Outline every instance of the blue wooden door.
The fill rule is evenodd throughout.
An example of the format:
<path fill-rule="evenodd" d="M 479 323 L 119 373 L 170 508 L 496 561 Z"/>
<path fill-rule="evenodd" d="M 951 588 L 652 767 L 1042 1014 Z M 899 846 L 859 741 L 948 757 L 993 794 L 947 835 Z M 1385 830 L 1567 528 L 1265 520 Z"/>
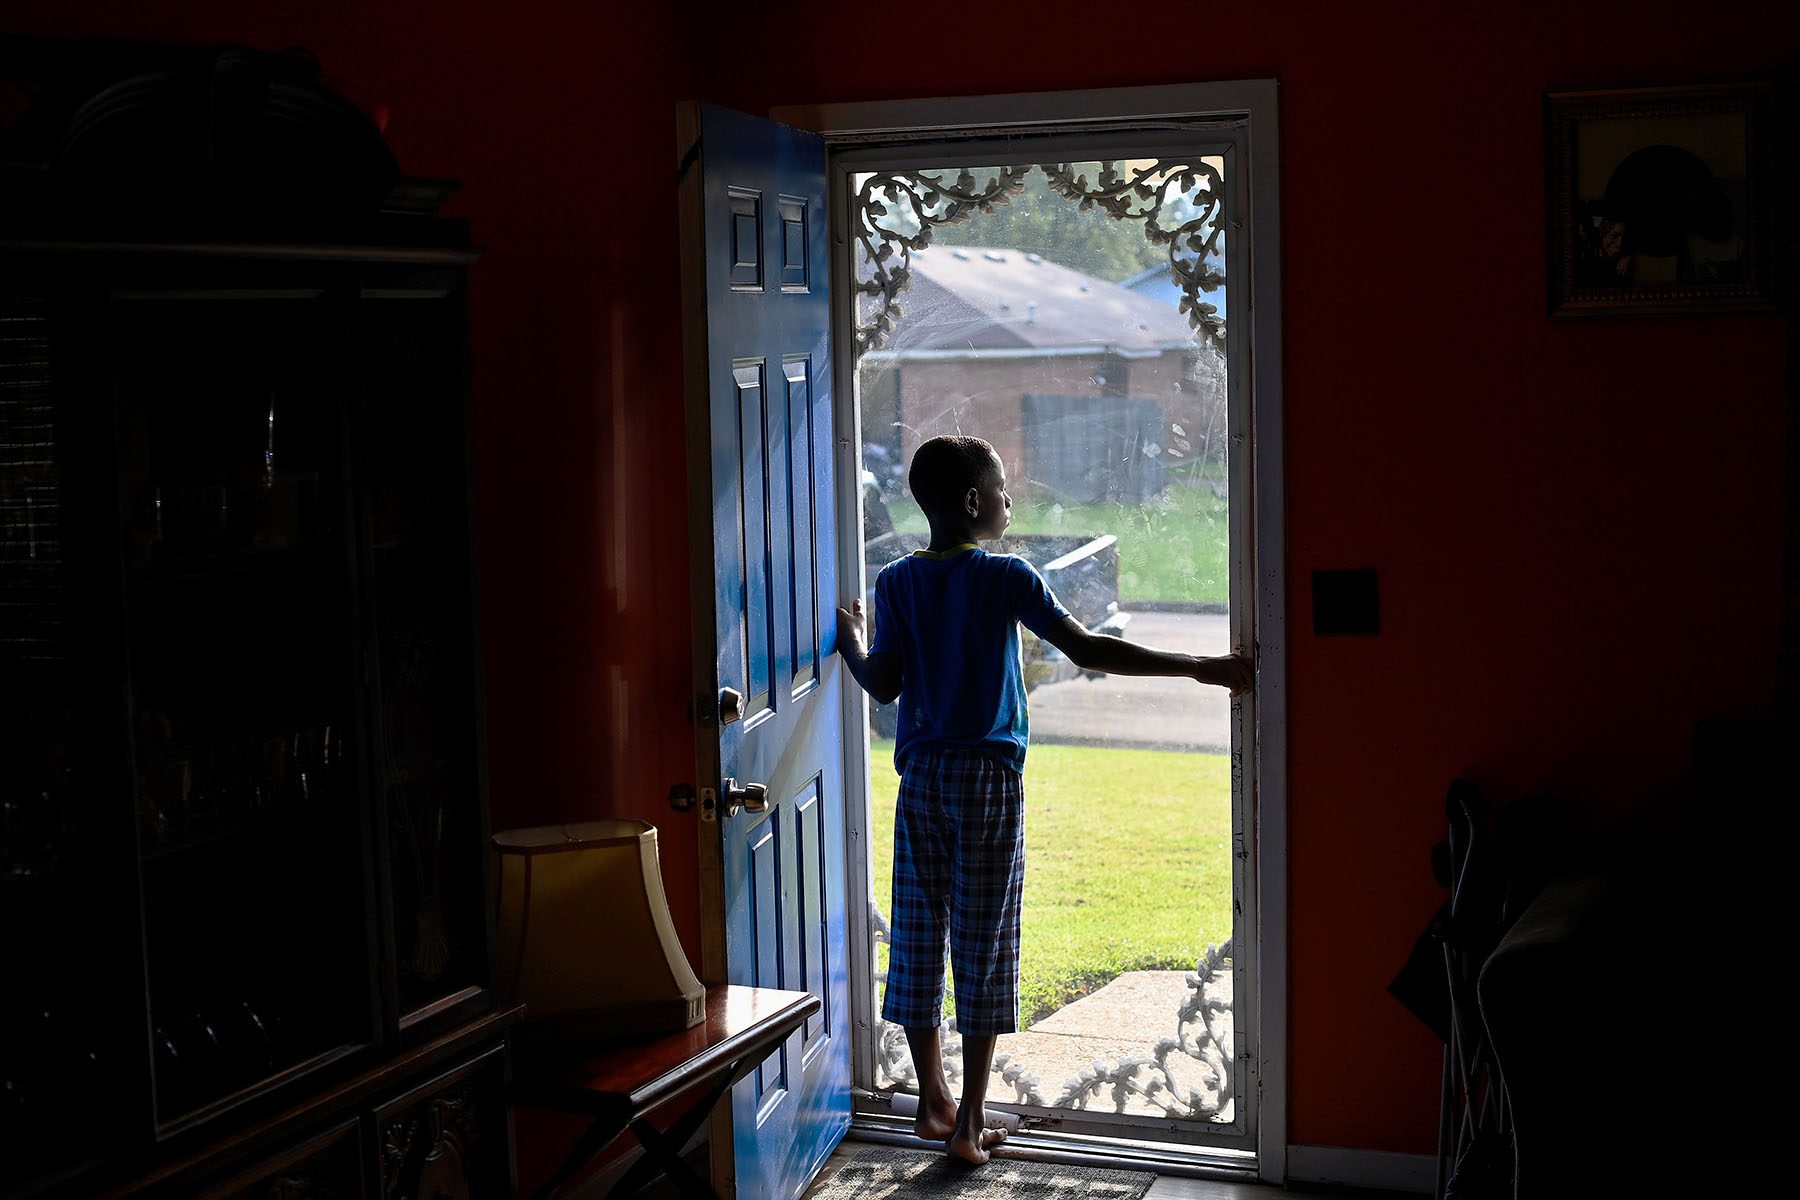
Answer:
<path fill-rule="evenodd" d="M 696 697 L 707 980 L 811 991 L 823 1000 L 822 1012 L 740 1084 L 713 1126 L 714 1181 L 746 1200 L 791 1200 L 806 1187 L 849 1125 L 850 1105 L 841 676 L 834 654 L 836 587 L 824 148 L 818 136 L 708 105 L 682 112 L 681 173 L 696 615 Z"/>

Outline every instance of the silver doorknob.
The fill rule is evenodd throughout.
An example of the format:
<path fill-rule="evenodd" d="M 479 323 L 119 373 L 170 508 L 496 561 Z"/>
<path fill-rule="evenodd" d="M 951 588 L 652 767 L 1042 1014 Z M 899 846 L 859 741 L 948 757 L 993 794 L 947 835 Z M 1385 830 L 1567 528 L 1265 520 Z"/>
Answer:
<path fill-rule="evenodd" d="M 743 717 L 744 695 L 732 687 L 724 687 L 720 689 L 718 701 L 719 709 L 719 721 L 722 726 L 734 723 Z"/>
<path fill-rule="evenodd" d="M 767 810 L 767 786 L 759 783 L 739 783 L 735 778 L 727 777 L 723 782 L 722 790 L 727 817 L 734 816 L 742 809 L 756 814 Z"/>

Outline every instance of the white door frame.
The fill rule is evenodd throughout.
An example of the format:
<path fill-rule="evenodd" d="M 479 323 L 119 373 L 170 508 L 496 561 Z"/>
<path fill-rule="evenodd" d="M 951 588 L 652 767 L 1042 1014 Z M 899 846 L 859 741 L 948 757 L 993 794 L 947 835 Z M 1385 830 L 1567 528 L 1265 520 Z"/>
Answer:
<path fill-rule="evenodd" d="M 1154 138 L 1159 129 L 1193 134 L 1197 123 L 1231 133 L 1246 155 L 1227 184 L 1238 207 L 1226 230 L 1231 314 L 1227 336 L 1236 427 L 1250 429 L 1252 458 L 1232 471 L 1232 596 L 1242 595 L 1245 572 L 1253 571 L 1254 605 L 1232 605 L 1233 642 L 1257 647 L 1258 681 L 1254 704 L 1233 704 L 1234 747 L 1249 749 L 1233 769 L 1244 778 L 1248 813 L 1241 827 L 1255 842 L 1240 861 L 1244 864 L 1250 945 L 1239 1023 L 1258 1062 L 1239 1077 L 1260 1084 L 1247 1144 L 1235 1154 L 1147 1152 L 1122 1144 L 1100 1152 L 1114 1159 L 1154 1163 L 1164 1170 L 1244 1169 L 1253 1151 L 1257 1176 L 1269 1183 L 1285 1182 L 1287 1152 L 1287 858 L 1284 531 L 1278 124 L 1278 87 L 1273 79 L 1202 84 L 775 108 L 774 119 L 821 133 L 830 147 L 901 141 L 942 142 L 1013 131 L 1066 135 L 1127 133 Z M 838 494 L 840 604 L 863 593 L 860 487 L 842 487 Z M 838 479 L 858 479 L 860 452 L 853 372 L 842 350 L 835 352 Z M 845 706 L 845 780 L 869 782 L 866 698 Z M 844 233 L 845 174 L 835 155 L 832 170 L 833 284 L 847 277 L 851 248 Z M 858 818 L 852 815 L 847 843 L 849 896 L 859 910 L 868 890 L 869 847 Z M 872 1010 L 858 1007 L 857 1080 L 873 1078 Z M 851 346 L 854 296 L 834 295 L 834 343 Z M 872 962 L 866 921 L 849 922 L 853 963 Z M 1093 1152 L 1071 1140 L 1065 1152 L 1046 1144 L 1039 1157 L 1091 1158 Z"/>

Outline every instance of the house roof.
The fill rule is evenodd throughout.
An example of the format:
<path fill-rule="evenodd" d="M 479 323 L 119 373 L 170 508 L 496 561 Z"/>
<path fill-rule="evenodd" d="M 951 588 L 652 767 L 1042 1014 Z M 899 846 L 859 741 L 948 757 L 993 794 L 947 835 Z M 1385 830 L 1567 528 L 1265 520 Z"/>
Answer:
<path fill-rule="evenodd" d="M 1181 287 L 1175 280 L 1167 263 L 1160 263 L 1119 281 L 1119 286 L 1170 305 L 1178 305 L 1182 294 Z M 1200 297 L 1203 302 L 1214 305 L 1217 315 L 1222 319 L 1227 317 L 1228 289 L 1222 287 L 1212 292 L 1202 292 Z"/>
<path fill-rule="evenodd" d="M 1105 344 L 1124 350 L 1145 351 L 1194 345 L 1195 337 L 1186 317 L 1166 303 L 1017 249 L 935 246 L 914 252 L 911 258 L 912 285 L 900 298 L 903 314 L 884 350 L 1040 348 Z"/>

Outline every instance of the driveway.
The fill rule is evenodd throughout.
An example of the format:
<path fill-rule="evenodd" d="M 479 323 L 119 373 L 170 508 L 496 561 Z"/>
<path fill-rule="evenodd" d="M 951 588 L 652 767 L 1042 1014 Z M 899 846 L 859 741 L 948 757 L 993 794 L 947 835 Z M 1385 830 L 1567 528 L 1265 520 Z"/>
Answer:
<path fill-rule="evenodd" d="M 1105 676 L 1094 679 L 1081 677 L 1032 689 L 1029 698 L 1030 737 L 1034 744 L 1098 745 L 1228 753 L 1230 744 L 1230 703 L 1223 689 L 1200 685 L 1189 680 L 1146 677 Z M 1225 614 L 1134 612 L 1125 634 L 1132 642 L 1164 649 L 1209 656 L 1230 652 L 1229 620 Z"/>

